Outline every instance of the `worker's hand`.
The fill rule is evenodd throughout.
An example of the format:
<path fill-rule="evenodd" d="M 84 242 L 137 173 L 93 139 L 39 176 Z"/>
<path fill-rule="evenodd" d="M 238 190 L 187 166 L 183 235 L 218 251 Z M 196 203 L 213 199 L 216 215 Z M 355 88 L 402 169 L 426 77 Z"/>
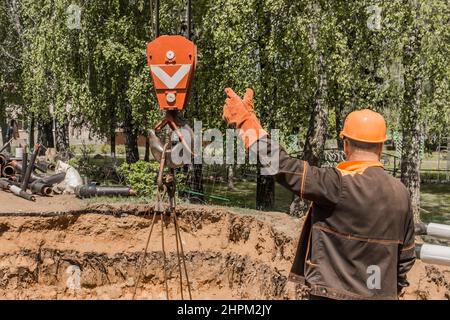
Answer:
<path fill-rule="evenodd" d="M 250 119 L 252 114 L 248 110 L 253 108 L 252 107 L 244 105 L 244 101 L 230 88 L 226 88 L 225 92 L 227 96 L 223 110 L 223 117 L 226 122 L 230 125 L 239 129 L 244 122 Z M 249 103 L 248 98 L 245 102 Z"/>
<path fill-rule="evenodd" d="M 247 88 L 243 98 L 243 101 L 244 105 L 249 112 L 253 115 L 255 120 L 259 123 L 261 123 L 260 122 L 254 110 L 254 105 L 253 98 L 254 92 L 251 88 Z"/>
<path fill-rule="evenodd" d="M 244 105 L 248 111 L 254 114 L 254 108 L 253 97 L 254 93 L 252 89 L 251 88 L 247 88 L 243 98 L 243 101 Z"/>
<path fill-rule="evenodd" d="M 256 141 L 267 134 L 261 126 L 261 125 L 253 110 L 253 89 L 247 89 L 243 100 L 230 88 L 226 88 L 225 92 L 227 96 L 223 110 L 223 117 L 227 123 L 233 126 L 239 130 L 240 135 L 244 142 L 244 145 L 248 148 Z"/>

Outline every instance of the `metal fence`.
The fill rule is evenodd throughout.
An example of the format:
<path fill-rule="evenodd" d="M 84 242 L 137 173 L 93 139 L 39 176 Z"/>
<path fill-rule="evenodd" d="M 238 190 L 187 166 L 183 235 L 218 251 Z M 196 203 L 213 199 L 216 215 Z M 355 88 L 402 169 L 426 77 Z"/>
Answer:
<path fill-rule="evenodd" d="M 444 148 L 440 147 L 440 151 L 431 155 L 425 155 L 421 160 L 420 167 L 421 181 L 423 182 L 438 183 L 450 183 L 450 158 L 446 147 Z M 383 152 L 381 159 L 382 162 L 386 171 L 396 177 L 400 177 L 401 171 L 401 158 L 394 154 L 387 152 Z M 324 151 L 322 162 L 322 167 L 331 167 L 335 166 L 340 162 L 345 161 L 345 154 L 340 149 L 328 149 Z"/>

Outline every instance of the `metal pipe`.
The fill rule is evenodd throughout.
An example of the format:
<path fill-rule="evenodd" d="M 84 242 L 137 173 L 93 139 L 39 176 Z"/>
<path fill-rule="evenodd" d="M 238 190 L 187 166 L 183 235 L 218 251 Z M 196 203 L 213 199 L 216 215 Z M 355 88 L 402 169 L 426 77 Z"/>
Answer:
<path fill-rule="evenodd" d="M 45 166 L 45 167 L 40 164 L 41 163 L 36 163 L 34 167 L 37 170 L 43 173 L 46 173 L 47 171 L 47 166 Z"/>
<path fill-rule="evenodd" d="M 22 163 L 22 172 L 26 172 L 28 163 L 28 152 L 26 147 L 25 147 L 23 152 Z M 22 175 L 22 179 L 24 178 Z"/>
<path fill-rule="evenodd" d="M 14 185 L 20 187 L 21 185 L 20 183 L 16 181 L 8 180 L 4 179 L 3 181 L 4 181 L 9 185 Z"/>
<path fill-rule="evenodd" d="M 10 162 L 10 163 L 2 167 L 2 175 L 6 177 L 11 177 L 15 175 L 16 174 L 16 170 L 14 165 L 12 163 L 14 162 Z"/>
<path fill-rule="evenodd" d="M 36 200 L 35 196 L 31 195 L 24 191 L 19 187 L 14 185 L 11 185 L 9 188 L 10 191 L 14 194 L 25 199 L 30 201 L 34 201 Z"/>
<path fill-rule="evenodd" d="M 9 181 L 2 179 L 0 179 L 0 188 L 3 189 L 9 189 L 9 185 L 10 185 Z"/>
<path fill-rule="evenodd" d="M 10 158 L 10 155 L 6 153 L 0 153 L 0 165 L 4 166 L 5 165 L 6 165 Z"/>
<path fill-rule="evenodd" d="M 416 254 L 416 257 L 426 263 L 433 264 L 441 265 L 450 266 L 450 247 L 435 245 L 429 244 L 423 243 L 425 244 L 416 244 L 415 250 Z"/>
<path fill-rule="evenodd" d="M 54 163 L 50 163 L 45 161 L 42 161 L 37 164 L 35 164 L 35 168 L 42 172 L 47 172 L 47 170 L 55 171 L 56 166 Z"/>
<path fill-rule="evenodd" d="M 22 173 L 20 174 L 24 175 L 25 170 L 23 170 L 22 164 L 16 162 L 15 165 L 16 173 Z M 33 173 L 32 172 L 30 178 L 29 183 L 38 180 L 40 180 L 43 179 L 39 176 Z M 23 183 L 23 178 L 22 181 Z"/>
<path fill-rule="evenodd" d="M 63 172 L 42 178 L 35 182 L 40 182 L 48 185 L 52 185 L 57 184 L 65 180 L 66 172 Z"/>
<path fill-rule="evenodd" d="M 38 194 L 46 196 L 49 196 L 52 192 L 51 186 L 48 185 L 38 181 L 34 181 L 29 187 L 32 193 L 34 194 Z"/>
<path fill-rule="evenodd" d="M 0 188 L 7 190 L 8 190 L 15 195 L 30 201 L 34 201 L 36 200 L 35 196 L 31 195 L 24 191 L 19 187 L 10 183 L 9 181 L 1 179 L 0 182 Z"/>
<path fill-rule="evenodd" d="M 75 193 L 77 197 L 84 198 L 88 198 L 94 196 L 135 196 L 136 192 L 129 187 L 119 186 L 109 186 L 101 187 L 94 185 L 83 185 L 75 188 Z"/>
<path fill-rule="evenodd" d="M 415 231 L 416 235 L 425 235 L 446 239 L 450 239 L 450 226 L 448 225 L 440 224 L 436 223 L 432 223 L 424 224 L 426 223 L 415 224 Z"/>
<path fill-rule="evenodd" d="M 54 184 L 59 183 L 64 180 L 65 176 L 65 173 L 60 173 L 47 177 L 43 178 L 33 179 L 33 177 L 30 178 L 30 180 L 34 180 L 30 185 L 29 183 L 28 187 L 32 192 L 34 194 L 38 194 L 46 196 L 50 195 L 52 192 L 52 188 L 50 187 Z M 7 184 L 10 185 L 15 185 L 21 187 L 21 184 L 20 184 L 16 182 L 8 181 Z M 16 168 L 20 169 L 20 164 L 16 164 Z"/>
<path fill-rule="evenodd" d="M 27 170 L 25 173 L 25 174 L 22 185 L 22 190 L 24 191 L 27 189 L 30 179 L 35 162 L 40 148 L 40 145 L 35 143 L 33 153 L 31 157 L 30 162 L 28 165 Z"/>
<path fill-rule="evenodd" d="M 4 151 L 9 145 L 13 140 L 15 138 L 11 138 L 8 142 L 4 144 L 2 148 L 0 149 L 0 153 Z"/>

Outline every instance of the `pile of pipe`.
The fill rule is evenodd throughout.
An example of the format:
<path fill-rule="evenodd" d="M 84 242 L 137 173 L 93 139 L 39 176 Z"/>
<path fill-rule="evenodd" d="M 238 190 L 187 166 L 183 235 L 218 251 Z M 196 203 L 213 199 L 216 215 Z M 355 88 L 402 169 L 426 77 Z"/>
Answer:
<path fill-rule="evenodd" d="M 39 151 L 40 145 L 36 144 L 31 155 L 28 160 L 28 154 L 24 148 L 22 157 L 14 157 L 3 150 L 0 153 L 0 190 L 9 191 L 15 195 L 31 201 L 35 201 L 35 195 L 48 196 L 55 192 L 54 185 L 61 183 L 65 178 L 66 174 L 65 172 L 49 174 L 50 172 L 55 170 L 54 164 L 36 161 Z"/>
<path fill-rule="evenodd" d="M 32 201 L 36 200 L 36 195 L 47 196 L 64 193 L 69 194 L 74 194 L 80 198 L 87 198 L 95 196 L 137 196 L 136 192 L 127 186 L 99 186 L 94 183 L 84 184 L 83 180 L 76 169 L 66 163 L 59 161 L 57 165 L 45 162 L 46 161 L 37 162 L 37 157 L 40 149 L 40 145 L 36 144 L 29 159 L 25 149 L 20 156 L 16 151 L 16 157 L 12 157 L 9 153 L 5 152 L 5 148 L 0 149 L 0 190 L 8 191 L 19 197 Z M 50 171 L 54 172 L 49 175 Z"/>
<path fill-rule="evenodd" d="M 450 247 L 426 243 L 416 243 L 415 249 L 416 257 L 426 263 L 450 266 Z M 450 226 L 442 224 L 434 223 L 419 223 L 415 225 L 415 235 L 425 235 L 446 240 L 450 240 Z"/>

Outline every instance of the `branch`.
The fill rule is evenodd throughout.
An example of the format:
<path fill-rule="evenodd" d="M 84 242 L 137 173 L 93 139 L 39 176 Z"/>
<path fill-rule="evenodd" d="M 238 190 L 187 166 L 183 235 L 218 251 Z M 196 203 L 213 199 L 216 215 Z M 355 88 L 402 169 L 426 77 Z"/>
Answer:
<path fill-rule="evenodd" d="M 4 54 L 11 59 L 15 61 L 20 63 L 21 61 L 21 60 L 13 56 L 9 53 L 7 52 L 3 46 L 0 46 L 1 49 Z"/>
<path fill-rule="evenodd" d="M 6 3 L 7 4 L 8 16 L 12 25 L 14 25 L 19 38 L 23 46 L 25 46 L 25 43 L 23 39 L 23 32 L 22 25 L 20 21 L 17 4 L 17 0 L 7 0 Z"/>

